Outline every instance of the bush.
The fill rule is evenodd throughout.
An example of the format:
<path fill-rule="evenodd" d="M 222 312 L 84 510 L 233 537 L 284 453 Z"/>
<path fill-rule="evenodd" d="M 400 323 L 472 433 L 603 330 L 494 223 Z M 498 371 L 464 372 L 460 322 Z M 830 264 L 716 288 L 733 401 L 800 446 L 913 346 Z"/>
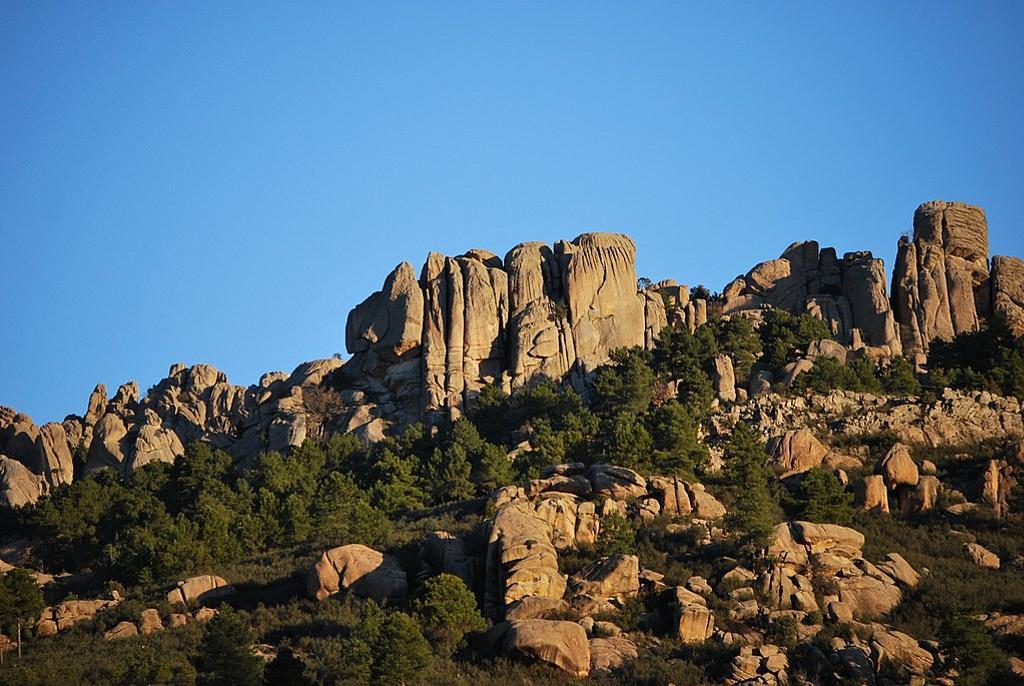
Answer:
<path fill-rule="evenodd" d="M 843 486 L 832 472 L 822 467 L 816 467 L 806 471 L 797 488 L 797 497 L 799 504 L 799 515 L 801 519 L 819 523 L 849 524 L 853 517 L 853 494 L 847 492 Z"/>

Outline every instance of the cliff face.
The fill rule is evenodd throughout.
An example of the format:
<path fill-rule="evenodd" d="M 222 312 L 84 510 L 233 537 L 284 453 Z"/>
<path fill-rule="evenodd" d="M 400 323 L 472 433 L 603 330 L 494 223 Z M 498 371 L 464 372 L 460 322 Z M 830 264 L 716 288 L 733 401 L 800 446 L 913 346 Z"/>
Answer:
<path fill-rule="evenodd" d="M 903 342 L 909 354 L 922 359 L 932 339 L 948 340 L 960 333 L 976 330 L 990 312 L 990 306 L 987 221 L 983 209 L 960 203 L 934 201 L 920 205 L 915 213 L 913 239 L 900 238 L 893 276 L 893 303 Z"/>
<path fill-rule="evenodd" d="M 636 246 L 629 237 L 619 234 L 593 233 L 550 246 L 536 242 L 517 245 L 503 259 L 479 249 L 454 258 L 431 252 L 416 281 L 410 264 L 402 263 L 387 278 L 383 288 L 351 311 L 346 324 L 346 344 L 353 357 L 346 366 L 346 373 L 397 404 L 400 411 L 413 415 L 444 410 L 456 413 L 486 385 L 497 382 L 511 391 L 538 373 L 558 379 L 571 373 L 584 374 L 606 361 L 614 348 L 653 344 L 654 337 L 668 321 L 665 301 L 654 289 L 639 290 L 635 266 Z M 676 315 L 685 320 L 690 299 L 671 284 L 660 284 L 670 295 Z"/>

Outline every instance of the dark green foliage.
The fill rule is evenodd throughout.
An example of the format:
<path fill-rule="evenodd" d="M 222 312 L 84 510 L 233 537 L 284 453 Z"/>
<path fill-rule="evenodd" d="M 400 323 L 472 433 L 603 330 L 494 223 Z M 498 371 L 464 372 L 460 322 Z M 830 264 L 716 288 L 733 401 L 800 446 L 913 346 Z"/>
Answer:
<path fill-rule="evenodd" d="M 425 581 L 422 597 L 414 602 L 413 609 L 425 635 L 438 654 L 446 657 L 451 655 L 460 644 L 465 634 L 483 630 L 487 625 L 478 610 L 475 596 L 459 577 L 449 574 L 442 574 Z"/>
<path fill-rule="evenodd" d="M 595 552 L 601 556 L 608 556 L 620 554 L 632 554 L 635 550 L 635 537 L 636 533 L 629 521 L 620 514 L 614 512 L 601 519 L 601 526 L 595 546 Z"/>
<path fill-rule="evenodd" d="M 985 686 L 995 683 L 997 674 L 1006 670 L 1006 656 L 996 647 L 983 622 L 973 617 L 962 615 L 954 615 L 943 622 L 939 632 L 940 643 L 957 667 L 960 673 L 957 679 L 957 684 L 965 686 Z"/>
<path fill-rule="evenodd" d="M 883 393 L 903 396 L 920 394 L 921 387 L 911 363 L 903 357 L 894 358 L 877 363 L 865 357 L 856 359 L 845 365 L 831 357 L 820 357 L 815 360 L 813 368 L 797 377 L 794 388 L 798 390 L 809 390 L 824 394 L 834 390 L 844 390 L 879 394 Z"/>
<path fill-rule="evenodd" d="M 384 686 L 399 684 L 411 685 L 423 681 L 429 674 L 432 664 L 432 654 L 428 643 L 422 634 L 416 621 L 407 614 L 395 611 L 388 614 L 381 624 L 378 641 L 374 645 L 374 655 L 372 675 L 372 683 Z"/>
<path fill-rule="evenodd" d="M 594 378 L 592 390 L 592 408 L 600 416 L 605 417 L 615 414 L 622 414 L 635 416 L 645 411 L 649 405 L 652 397 L 655 377 L 650 365 L 651 353 L 640 348 L 614 350 L 611 355 L 611 363 L 599 368 Z"/>
<path fill-rule="evenodd" d="M 207 686 L 255 686 L 261 683 L 264 664 L 262 658 L 253 654 L 252 647 L 255 642 L 255 636 L 253 632 L 236 613 L 227 608 L 207 623 L 200 651 L 195 661 L 198 676 L 197 683 Z"/>
<path fill-rule="evenodd" d="M 853 494 L 847 491 L 832 472 L 822 467 L 816 467 L 806 471 L 797 488 L 797 498 L 799 505 L 799 519 L 820 523 L 848 524 L 853 519 Z"/>
<path fill-rule="evenodd" d="M 935 389 L 950 388 L 984 390 L 1024 400 L 1024 337 L 1015 337 L 1001 317 L 995 317 L 987 326 L 975 332 L 966 332 L 958 335 L 951 341 L 934 340 L 929 348 L 927 385 Z"/>
<path fill-rule="evenodd" d="M 693 476 L 703 469 L 708 457 L 707 447 L 699 440 L 698 433 L 699 425 L 682 404 L 676 401 L 668 401 L 650 411 L 648 418 L 648 430 L 653 443 L 653 450 L 649 461 L 641 461 L 641 466 L 646 472 L 669 475 Z"/>
<path fill-rule="evenodd" d="M 751 552 L 766 545 L 774 524 L 772 513 L 773 509 L 763 465 L 765 458 L 763 438 L 749 424 L 740 422 L 734 429 L 726 448 L 726 478 L 736 489 L 738 494 L 728 512 L 725 520 L 728 528 L 737 534 L 741 546 Z"/>
<path fill-rule="evenodd" d="M 797 643 L 798 638 L 797 627 L 797 622 L 795 618 L 791 616 L 780 616 L 769 620 L 765 636 L 766 642 L 786 648 L 793 648 Z"/>
<path fill-rule="evenodd" d="M 804 351 L 810 343 L 816 340 L 831 338 L 831 333 L 823 322 L 808 315 L 794 315 L 777 308 L 771 308 L 764 311 L 763 321 L 758 331 L 764 354 L 762 360 L 769 367 L 777 370 L 796 359 L 798 351 Z"/>
<path fill-rule="evenodd" d="M 712 329 L 704 325 L 691 334 L 687 328 L 666 327 L 661 333 L 651 357 L 653 369 L 664 380 L 678 382 L 678 399 L 693 416 L 702 417 L 708 413 L 713 397 L 713 390 L 708 372 L 711 362 L 718 350 Z"/>
<path fill-rule="evenodd" d="M 0 630 L 10 636 L 15 636 L 19 624 L 27 628 L 31 626 L 39 617 L 44 607 L 43 595 L 34 578 L 25 569 L 14 569 L 0 576 Z"/>
<path fill-rule="evenodd" d="M 749 378 L 754 363 L 762 351 L 762 342 L 751 321 L 746 317 L 735 316 L 726 320 L 718 318 L 710 319 L 706 325 L 716 341 L 718 353 L 727 355 L 732 359 L 737 380 L 743 380 Z"/>

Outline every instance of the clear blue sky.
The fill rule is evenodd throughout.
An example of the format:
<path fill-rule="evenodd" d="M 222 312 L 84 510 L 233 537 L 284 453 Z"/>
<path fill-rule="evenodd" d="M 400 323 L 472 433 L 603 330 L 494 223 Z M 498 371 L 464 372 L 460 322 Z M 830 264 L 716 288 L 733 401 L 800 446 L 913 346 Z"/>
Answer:
<path fill-rule="evenodd" d="M 261 373 L 344 351 L 344 317 L 403 259 L 420 265 L 429 249 L 455 254 L 477 246 L 502 254 L 519 241 L 567 239 L 587 230 L 627 231 L 638 241 L 640 274 L 719 288 L 758 261 L 775 257 L 793 240 L 814 238 L 839 250 L 871 249 L 891 267 L 897 237 L 909 228 L 915 205 L 934 198 L 980 203 L 988 212 L 993 253 L 1024 255 L 1024 2 L 685 3 L 521 2 L 300 3 L 186 2 L 51 3 L 10 1 L 0 4 L 0 269 L 4 323 L 0 345 L 0 401 L 45 422 L 83 411 L 91 387 L 136 379 L 144 390 L 164 376 L 173 361 L 214 363 L 236 383 L 254 383 Z"/>

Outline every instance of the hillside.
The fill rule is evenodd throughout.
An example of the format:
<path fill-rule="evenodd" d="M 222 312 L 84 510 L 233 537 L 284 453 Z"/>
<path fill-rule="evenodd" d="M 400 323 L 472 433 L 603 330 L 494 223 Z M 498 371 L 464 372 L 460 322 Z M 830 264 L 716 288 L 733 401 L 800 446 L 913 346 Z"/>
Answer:
<path fill-rule="evenodd" d="M 898 238 L 893 271 L 868 252 L 838 253 L 811 240 L 793 243 L 780 257 L 757 264 L 717 291 L 638 276 L 635 243 L 623 234 L 590 233 L 552 245 L 523 242 L 502 258 L 479 248 L 453 258 L 431 252 L 419 272 L 403 262 L 347 318 L 344 335 L 349 359 L 312 360 L 243 388 L 209 365 L 178 365 L 144 394 L 130 381 L 112 393 L 97 385 L 80 414 L 38 427 L 28 416 L 0 407 L 0 632 L 0 684 L 487 684 L 491 683 L 704 684 L 1010 684 L 1024 681 L 1024 260 L 990 255 L 984 210 L 935 200 L 917 208 L 910 233 Z"/>

